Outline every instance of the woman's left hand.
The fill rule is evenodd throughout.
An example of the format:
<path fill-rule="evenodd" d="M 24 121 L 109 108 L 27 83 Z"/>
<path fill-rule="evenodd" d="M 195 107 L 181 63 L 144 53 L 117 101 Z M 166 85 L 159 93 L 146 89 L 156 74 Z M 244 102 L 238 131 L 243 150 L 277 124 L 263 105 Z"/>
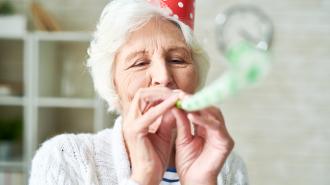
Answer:
<path fill-rule="evenodd" d="M 234 141 L 230 136 L 225 126 L 224 120 L 220 110 L 214 107 L 210 107 L 200 111 L 188 113 L 178 109 L 173 109 L 172 112 L 176 119 L 177 127 L 176 152 L 176 167 L 180 178 L 181 184 L 185 184 L 192 185 L 197 184 L 202 185 L 217 184 L 217 177 L 223 165 L 234 146 Z M 189 120 L 196 126 L 194 136 L 191 132 L 191 126 Z"/>

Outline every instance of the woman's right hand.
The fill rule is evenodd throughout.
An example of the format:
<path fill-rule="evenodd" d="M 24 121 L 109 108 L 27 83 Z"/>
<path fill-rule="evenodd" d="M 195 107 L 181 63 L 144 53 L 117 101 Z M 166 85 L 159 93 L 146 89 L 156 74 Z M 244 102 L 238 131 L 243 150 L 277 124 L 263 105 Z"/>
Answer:
<path fill-rule="evenodd" d="M 132 170 L 131 179 L 142 185 L 159 184 L 163 176 L 166 166 L 168 162 L 172 146 L 171 138 L 172 136 L 172 128 L 175 127 L 175 121 L 170 109 L 173 108 L 178 98 L 178 94 L 167 88 L 163 87 L 152 87 L 150 88 L 140 89 L 135 95 L 132 101 L 129 109 L 127 113 L 124 117 L 123 128 L 123 133 L 131 164 Z M 159 130 L 154 134 L 148 132 L 149 128 L 157 119 L 157 122 L 161 116 L 161 122 Z M 149 109 L 148 109 L 148 105 L 155 105 Z"/>

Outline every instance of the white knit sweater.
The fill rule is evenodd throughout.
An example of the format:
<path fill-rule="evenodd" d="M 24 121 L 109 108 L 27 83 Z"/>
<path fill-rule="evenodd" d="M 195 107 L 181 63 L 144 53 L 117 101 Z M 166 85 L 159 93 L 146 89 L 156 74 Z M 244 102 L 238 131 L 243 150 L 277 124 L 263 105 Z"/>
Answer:
<path fill-rule="evenodd" d="M 55 137 L 44 142 L 32 160 L 32 165 L 29 183 L 31 185 L 119 185 L 136 184 L 129 180 L 130 174 L 130 166 L 126 150 L 124 145 L 121 128 L 121 118 L 118 118 L 113 129 L 105 129 L 96 134 L 63 134 Z M 247 185 L 248 181 L 245 167 L 243 161 L 235 154 L 231 153 L 218 177 L 218 185 Z"/>

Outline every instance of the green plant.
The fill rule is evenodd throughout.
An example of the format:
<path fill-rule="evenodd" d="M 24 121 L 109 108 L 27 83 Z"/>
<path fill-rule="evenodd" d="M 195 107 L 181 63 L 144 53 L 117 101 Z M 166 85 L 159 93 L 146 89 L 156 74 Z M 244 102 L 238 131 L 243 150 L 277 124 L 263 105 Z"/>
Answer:
<path fill-rule="evenodd" d="M 14 14 L 14 9 L 12 4 L 8 1 L 8 0 L 0 4 L 0 15 L 7 15 Z"/>
<path fill-rule="evenodd" d="M 22 121 L 21 119 L 13 119 L 11 120 L 0 120 L 0 141 L 17 141 L 21 139 L 22 135 L 23 126 Z"/>

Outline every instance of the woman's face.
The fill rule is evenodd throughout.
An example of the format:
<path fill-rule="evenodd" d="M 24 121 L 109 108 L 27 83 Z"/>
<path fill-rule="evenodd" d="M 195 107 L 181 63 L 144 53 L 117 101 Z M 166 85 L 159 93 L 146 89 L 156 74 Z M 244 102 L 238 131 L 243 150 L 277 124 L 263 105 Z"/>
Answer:
<path fill-rule="evenodd" d="M 160 86 L 167 87 L 171 89 L 180 89 L 188 93 L 193 93 L 197 87 L 198 81 L 197 67 L 195 63 L 192 59 L 192 55 L 191 51 L 185 42 L 182 32 L 177 26 L 170 22 L 159 18 L 153 18 L 145 25 L 136 31 L 130 34 L 127 41 L 119 50 L 115 58 L 114 75 L 113 77 L 116 90 L 120 99 L 120 103 L 123 113 L 127 112 L 132 99 L 139 88 L 144 88 L 154 86 Z"/>

